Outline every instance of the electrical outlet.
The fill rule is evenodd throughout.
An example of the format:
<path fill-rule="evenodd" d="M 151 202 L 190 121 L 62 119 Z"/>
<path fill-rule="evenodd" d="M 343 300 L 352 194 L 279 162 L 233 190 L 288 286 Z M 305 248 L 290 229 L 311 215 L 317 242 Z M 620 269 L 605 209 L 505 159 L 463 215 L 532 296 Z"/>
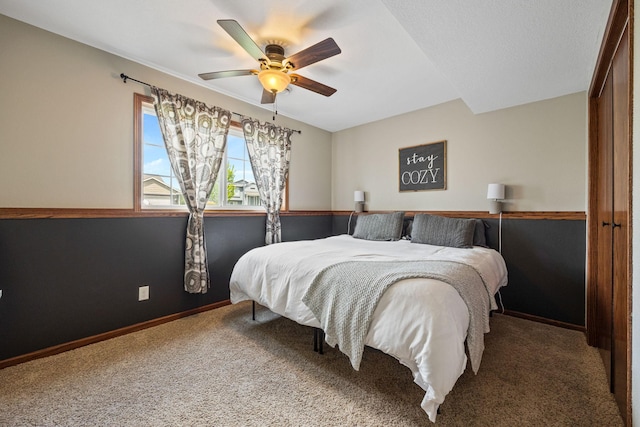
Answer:
<path fill-rule="evenodd" d="M 138 300 L 141 301 L 148 300 L 149 298 L 149 286 L 147 285 L 143 286 L 140 286 L 139 289 Z"/>

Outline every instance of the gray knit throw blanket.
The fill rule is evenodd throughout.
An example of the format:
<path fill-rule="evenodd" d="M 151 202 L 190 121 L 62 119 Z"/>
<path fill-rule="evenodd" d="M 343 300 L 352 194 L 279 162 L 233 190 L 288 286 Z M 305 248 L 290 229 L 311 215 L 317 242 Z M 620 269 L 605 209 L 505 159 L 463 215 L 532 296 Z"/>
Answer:
<path fill-rule="evenodd" d="M 349 357 L 352 367 L 358 371 L 364 349 L 364 343 L 377 304 L 388 287 L 400 280 L 412 278 L 427 278 L 440 280 L 454 287 L 468 307 L 470 319 L 467 335 L 467 347 L 473 371 L 477 374 L 484 348 L 484 333 L 489 332 L 490 295 L 482 278 L 474 268 L 462 263 L 450 261 L 426 261 L 348 261 L 332 265 L 324 269 L 315 277 L 303 298 L 304 302 L 317 318 L 326 334 L 326 342 L 332 346 L 338 345 L 340 350 Z"/>

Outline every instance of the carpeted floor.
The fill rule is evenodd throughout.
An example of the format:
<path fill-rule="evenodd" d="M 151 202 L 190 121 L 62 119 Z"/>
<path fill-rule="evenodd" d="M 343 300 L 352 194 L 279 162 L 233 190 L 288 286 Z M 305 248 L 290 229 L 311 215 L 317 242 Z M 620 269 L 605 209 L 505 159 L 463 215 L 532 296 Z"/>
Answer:
<path fill-rule="evenodd" d="M 410 371 L 391 357 L 370 348 L 366 349 L 359 373 L 352 369 L 346 356 L 327 346 L 323 356 L 312 351 L 312 330 L 275 315 L 265 309 L 258 309 L 256 322 L 252 321 L 250 303 L 222 308 L 43 359 L 0 370 L 0 426 L 425 426 L 432 425 L 420 407 L 424 392 L 413 383 Z M 447 426 L 621 426 L 622 422 L 613 399 L 607 388 L 605 374 L 597 351 L 587 346 L 584 334 L 503 315 L 494 315 L 491 321 L 492 331 L 485 336 L 486 348 L 478 376 L 467 369 L 443 404 L 436 425 Z"/>

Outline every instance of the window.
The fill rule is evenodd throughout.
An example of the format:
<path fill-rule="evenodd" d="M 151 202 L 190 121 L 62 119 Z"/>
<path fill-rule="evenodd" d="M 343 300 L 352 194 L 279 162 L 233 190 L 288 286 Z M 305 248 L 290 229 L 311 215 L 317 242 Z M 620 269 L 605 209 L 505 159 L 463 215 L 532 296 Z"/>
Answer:
<path fill-rule="evenodd" d="M 232 125 L 227 138 L 227 144 L 225 152 L 226 178 L 226 184 L 224 179 L 218 179 L 221 188 L 226 188 L 226 198 L 219 198 L 228 206 L 261 206 L 260 198 L 250 162 L 249 156 L 244 138 L 239 127 Z"/>
<path fill-rule="evenodd" d="M 134 105 L 136 125 L 136 162 L 138 166 L 135 196 L 137 209 L 186 209 L 184 198 L 181 192 L 179 182 L 171 167 L 153 105 L 152 98 L 136 94 Z M 263 210 L 243 134 L 239 123 L 232 122 L 227 138 L 225 154 L 215 186 L 209 198 L 207 209 L 254 210 Z"/>

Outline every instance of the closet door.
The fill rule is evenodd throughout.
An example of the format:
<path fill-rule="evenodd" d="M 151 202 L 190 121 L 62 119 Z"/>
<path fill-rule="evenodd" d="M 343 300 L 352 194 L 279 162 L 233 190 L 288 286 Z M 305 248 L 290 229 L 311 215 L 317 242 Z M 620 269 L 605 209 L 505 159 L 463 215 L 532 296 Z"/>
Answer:
<path fill-rule="evenodd" d="M 633 0 L 613 0 L 609 19 L 601 47 L 589 94 L 589 207 L 588 224 L 589 236 L 587 298 L 587 336 L 589 344 L 598 347 L 602 356 L 611 388 L 623 418 L 628 425 L 632 424 L 630 399 L 631 371 L 631 315 L 630 298 L 632 286 L 630 278 L 631 270 L 631 174 L 632 166 L 630 126 L 632 122 L 631 94 L 632 90 L 633 61 L 631 60 L 629 26 L 633 8 Z"/>
<path fill-rule="evenodd" d="M 595 312 L 596 318 L 596 333 L 597 341 L 595 345 L 600 351 L 610 385 L 612 384 L 611 365 L 613 323 L 612 320 L 613 298 L 613 169 L 613 77 L 609 74 L 601 94 L 597 101 L 597 121 L 598 125 L 597 144 L 597 173 L 596 178 L 598 198 L 597 211 L 597 279 Z"/>
<path fill-rule="evenodd" d="M 624 418 L 626 418 L 625 410 L 627 406 L 627 400 L 630 395 L 628 372 L 629 353 L 630 311 L 629 299 L 630 283 L 630 275 L 629 266 L 631 241 L 630 224 L 630 167 L 629 112 L 631 108 L 629 93 L 629 38 L 627 26 L 614 57 L 612 66 L 613 82 L 613 222 L 612 226 L 613 244 L 613 308 L 612 377 L 612 389 Z"/>

